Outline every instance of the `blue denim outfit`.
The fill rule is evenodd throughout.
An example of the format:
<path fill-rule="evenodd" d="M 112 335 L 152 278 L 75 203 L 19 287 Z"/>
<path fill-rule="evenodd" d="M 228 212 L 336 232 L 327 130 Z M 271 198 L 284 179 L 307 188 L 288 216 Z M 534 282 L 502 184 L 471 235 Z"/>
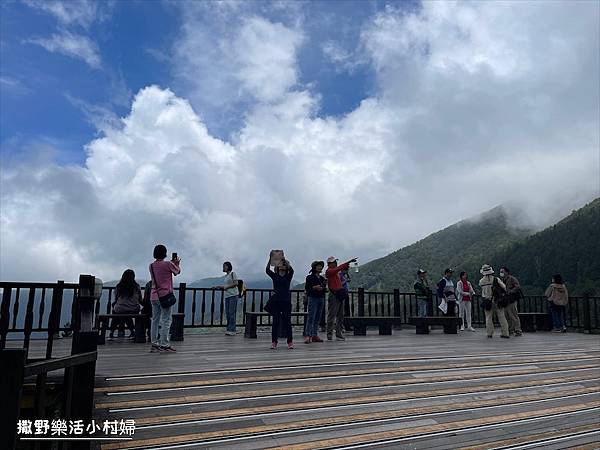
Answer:
<path fill-rule="evenodd" d="M 553 323 L 554 330 L 561 330 L 566 327 L 565 312 L 565 305 L 557 305 L 551 302 L 550 306 L 550 310 Z"/>
<path fill-rule="evenodd" d="M 308 311 L 306 331 L 306 335 L 311 337 L 318 336 L 318 327 L 321 316 L 324 309 L 324 298 L 308 297 Z"/>
<path fill-rule="evenodd" d="M 238 301 L 238 295 L 230 296 L 225 299 L 226 314 L 227 324 L 227 328 L 226 328 L 228 332 L 235 332 L 236 330 L 237 305 Z"/>
<path fill-rule="evenodd" d="M 428 300 L 426 299 L 417 299 L 418 312 L 418 316 L 421 317 L 425 317 L 427 316 L 428 304 Z"/>

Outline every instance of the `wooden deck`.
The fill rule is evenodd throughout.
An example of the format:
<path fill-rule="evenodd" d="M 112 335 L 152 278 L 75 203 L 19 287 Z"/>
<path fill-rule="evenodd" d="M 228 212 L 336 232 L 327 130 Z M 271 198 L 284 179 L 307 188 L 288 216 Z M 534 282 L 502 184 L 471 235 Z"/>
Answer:
<path fill-rule="evenodd" d="M 487 339 L 483 330 L 446 335 L 437 329 L 429 335 L 415 335 L 414 329 L 407 328 L 387 337 L 369 333 L 366 337 L 347 336 L 347 340 L 304 345 L 300 340 L 293 351 L 284 347 L 270 351 L 269 334 L 261 333 L 257 340 L 244 339 L 241 334 L 230 338 L 219 333 L 186 335 L 176 354 L 149 354 L 149 345 L 114 341 L 99 349 L 96 390 L 96 416 L 100 419 L 136 419 L 135 440 L 104 443 L 102 449 L 140 448 L 241 449 L 319 449 L 342 448 L 431 449 L 600 448 L 600 336 L 579 334 L 529 333 L 517 339 Z"/>

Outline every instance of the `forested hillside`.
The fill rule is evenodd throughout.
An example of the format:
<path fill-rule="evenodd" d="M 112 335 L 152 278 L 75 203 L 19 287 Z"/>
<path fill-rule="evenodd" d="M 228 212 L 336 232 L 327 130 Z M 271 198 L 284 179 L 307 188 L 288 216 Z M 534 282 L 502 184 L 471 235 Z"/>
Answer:
<path fill-rule="evenodd" d="M 505 248 L 531 234 L 531 230 L 516 229 L 510 226 L 507 213 L 501 205 L 477 217 L 465 220 L 433 234 L 409 246 L 403 248 L 385 257 L 370 262 L 360 267 L 360 272 L 353 275 L 352 288 L 361 286 L 371 290 L 386 290 L 396 288 L 406 292 L 411 291 L 417 268 L 423 268 L 429 272 L 431 280 L 437 281 L 445 267 L 452 267 L 455 271 L 468 270 L 477 265 L 501 249 Z"/>
<path fill-rule="evenodd" d="M 497 207 L 478 218 L 462 221 L 387 256 L 368 263 L 361 267 L 361 272 L 353 276 L 353 288 L 361 286 L 371 290 L 385 290 L 398 288 L 402 291 L 411 291 L 416 271 L 420 266 L 429 271 L 431 281 L 437 281 L 445 267 L 453 267 L 456 276 L 460 270 L 467 270 L 473 282 L 479 279 L 478 271 L 483 263 L 492 264 L 496 269 L 501 265 L 507 265 L 520 280 L 526 292 L 532 294 L 541 293 L 548 284 L 553 273 L 562 273 L 572 293 L 600 293 L 600 198 L 588 204 L 554 225 L 534 234 L 530 230 L 511 229 L 506 211 L 501 207 Z"/>

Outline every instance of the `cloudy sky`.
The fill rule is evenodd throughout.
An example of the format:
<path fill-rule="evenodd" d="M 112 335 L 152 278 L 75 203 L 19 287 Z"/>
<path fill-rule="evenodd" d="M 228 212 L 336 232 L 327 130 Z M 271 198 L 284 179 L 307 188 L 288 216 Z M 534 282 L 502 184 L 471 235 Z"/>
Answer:
<path fill-rule="evenodd" d="M 231 260 L 239 274 L 249 278 L 262 271 L 270 248 L 282 248 L 301 272 L 315 258 L 357 256 L 363 262 L 386 254 L 450 224 L 507 202 L 523 207 L 529 225 L 541 226 L 600 195 L 599 79 L 600 3 L 595 1 L 277 2 L 124 1 L 112 2 L 21 0 L 1 2 L 0 129 L 1 175 L 0 280 L 75 280 L 80 272 L 114 280 L 129 266 L 144 279 L 154 243 L 163 243 L 182 257 L 186 281 L 218 274 L 222 260 Z"/>

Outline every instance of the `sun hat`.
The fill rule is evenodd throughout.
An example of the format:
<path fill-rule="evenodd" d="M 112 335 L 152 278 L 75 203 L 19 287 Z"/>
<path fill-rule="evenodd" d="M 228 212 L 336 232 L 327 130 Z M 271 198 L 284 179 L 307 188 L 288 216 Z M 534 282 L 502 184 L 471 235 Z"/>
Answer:
<path fill-rule="evenodd" d="M 491 275 L 495 273 L 493 269 L 490 265 L 486 264 L 485 264 L 481 267 L 480 272 L 481 274 L 485 276 L 486 275 Z"/>
<path fill-rule="evenodd" d="M 325 264 L 324 262 L 319 260 L 316 260 L 311 263 L 311 269 L 314 270 L 317 265 L 325 266 Z"/>
<path fill-rule="evenodd" d="M 327 258 L 327 262 L 328 264 L 331 263 L 338 261 L 338 259 L 333 256 L 331 256 Z"/>
<path fill-rule="evenodd" d="M 427 271 L 422 269 L 418 269 L 417 274 L 418 275 L 427 273 Z"/>

